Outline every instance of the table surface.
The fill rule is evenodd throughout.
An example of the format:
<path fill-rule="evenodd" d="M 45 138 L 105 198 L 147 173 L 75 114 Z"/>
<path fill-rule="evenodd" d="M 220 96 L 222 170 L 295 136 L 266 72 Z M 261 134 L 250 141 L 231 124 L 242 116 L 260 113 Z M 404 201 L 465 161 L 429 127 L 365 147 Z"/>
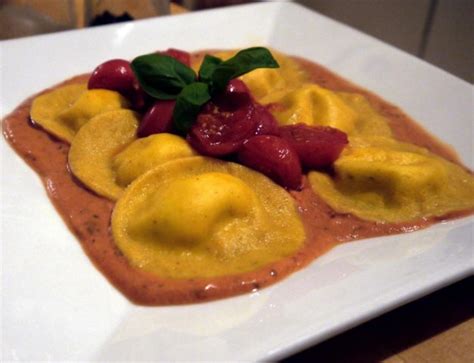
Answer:
<path fill-rule="evenodd" d="M 377 318 L 284 360 L 288 363 L 304 361 L 323 362 L 387 362 L 391 363 L 406 362 L 454 363 L 459 362 L 474 362 L 474 277 L 470 277 Z"/>
<path fill-rule="evenodd" d="M 314 361 L 329 362 L 388 362 L 392 363 L 401 362 L 474 362 L 474 301 L 473 297 L 474 287 L 474 276 L 457 283 L 395 310 L 284 360 L 284 362 Z M 188 11 L 175 4 L 171 4 L 171 14 L 177 14 Z M 139 14 L 132 14 L 139 18 L 147 17 L 143 12 L 144 8 L 134 7 Z M 81 6 L 83 1 L 75 0 L 76 6 Z"/>

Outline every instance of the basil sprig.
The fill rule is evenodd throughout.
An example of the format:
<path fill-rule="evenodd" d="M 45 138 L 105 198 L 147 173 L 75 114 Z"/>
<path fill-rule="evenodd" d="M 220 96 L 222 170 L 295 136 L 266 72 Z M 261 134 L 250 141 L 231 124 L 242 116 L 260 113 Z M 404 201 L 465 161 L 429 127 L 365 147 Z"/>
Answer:
<path fill-rule="evenodd" d="M 225 61 L 210 55 L 205 56 L 197 76 L 193 70 L 170 56 L 155 54 L 139 56 L 132 61 L 131 66 L 143 90 L 154 98 L 162 100 L 177 99 L 173 115 L 173 123 L 176 130 L 182 133 L 186 133 L 195 121 L 202 106 L 216 94 L 223 91 L 230 80 L 258 68 L 279 68 L 278 64 L 268 49 L 261 47 L 254 47 L 241 50 L 233 57 Z"/>
<path fill-rule="evenodd" d="M 242 50 L 233 57 L 221 63 L 215 67 L 211 77 L 211 86 L 216 93 L 224 90 L 231 79 L 238 77 L 251 71 L 258 68 L 276 68 L 280 67 L 267 48 L 260 47 L 255 47 Z"/>
<path fill-rule="evenodd" d="M 209 84 L 212 82 L 212 77 L 216 68 L 223 62 L 220 58 L 210 55 L 205 55 L 199 70 L 199 78 L 200 80 Z"/>
<path fill-rule="evenodd" d="M 211 99 L 208 84 L 201 82 L 194 82 L 184 87 L 176 99 L 176 104 L 173 113 L 173 120 L 174 126 L 178 132 L 185 134 L 190 128 L 194 122 L 202 106 Z"/>
<path fill-rule="evenodd" d="M 148 54 L 136 58 L 132 61 L 131 66 L 143 90 L 151 96 L 157 99 L 168 100 L 175 99 L 185 86 L 192 83 L 196 80 L 196 75 L 194 71 L 174 58 L 166 55 L 154 54 Z"/>

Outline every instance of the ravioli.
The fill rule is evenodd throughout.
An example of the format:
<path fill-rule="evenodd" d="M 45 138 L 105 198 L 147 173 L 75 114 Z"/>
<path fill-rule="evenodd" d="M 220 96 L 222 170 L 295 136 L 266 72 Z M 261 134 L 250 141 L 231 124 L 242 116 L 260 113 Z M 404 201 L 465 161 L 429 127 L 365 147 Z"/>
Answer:
<path fill-rule="evenodd" d="M 129 110 L 117 110 L 100 114 L 92 119 L 85 125 L 81 128 L 73 140 L 69 153 L 68 160 L 71 171 L 79 180 L 96 193 L 110 199 L 115 200 L 123 193 L 123 187 L 117 184 L 115 174 L 113 168 L 113 157 L 126 146 L 136 139 L 136 131 L 138 127 L 139 121 L 138 115 L 134 112 Z"/>
<path fill-rule="evenodd" d="M 127 108 L 129 104 L 127 100 L 117 92 L 99 89 L 97 90 L 87 90 L 87 83 L 81 83 L 64 86 L 39 96 L 34 99 L 30 112 L 30 116 L 33 121 L 55 136 L 67 142 L 71 142 L 77 132 L 85 123 L 98 114 L 112 110 L 123 108 Z"/>
<path fill-rule="evenodd" d="M 88 187 L 98 194 L 112 200 L 117 200 L 129 183 L 145 172 L 162 163 L 179 158 L 192 156 L 196 154 L 182 137 L 166 133 L 151 135 L 145 138 L 137 139 L 136 132 L 139 122 L 139 116 L 135 112 L 127 110 L 118 110 L 100 114 L 88 122 L 78 133 L 72 143 L 68 159 L 72 173 Z"/>
<path fill-rule="evenodd" d="M 201 157 L 194 157 L 172 161 L 152 169 L 134 181 L 117 202 L 112 219 L 112 229 L 115 243 L 132 265 L 165 278 L 179 279 L 222 276 L 252 271 L 295 253 L 304 243 L 305 233 L 294 201 L 288 193 L 261 174 L 237 164 Z"/>
<path fill-rule="evenodd" d="M 158 165 L 172 160 L 197 155 L 194 151 L 182 137 L 173 134 L 165 133 L 162 133 L 135 140 L 122 151 L 114 157 L 113 164 L 113 168 L 116 174 L 116 180 L 119 185 L 125 187 L 143 173 Z"/>
<path fill-rule="evenodd" d="M 31 107 L 30 116 L 33 121 L 55 136 L 65 141 L 70 142 L 74 136 L 74 131 L 65 125 L 58 119 L 58 115 L 72 105 L 87 89 L 87 83 L 81 83 L 79 84 L 73 84 L 61 87 L 41 95 L 34 99 Z"/>
<path fill-rule="evenodd" d="M 367 99 L 362 95 L 353 93 L 339 92 L 336 94 L 345 104 L 348 107 L 356 114 L 352 129 L 347 131 L 348 134 L 351 139 L 355 137 L 362 138 L 369 138 L 374 136 L 387 137 L 392 137 L 392 133 L 390 128 L 386 119 L 382 116 L 372 107 Z"/>
<path fill-rule="evenodd" d="M 345 103 L 336 93 L 314 84 L 304 84 L 300 88 L 288 92 L 276 102 L 278 106 L 274 108 L 273 113 L 280 125 L 284 125 L 302 123 L 310 125 L 327 126 L 333 127 L 350 134 L 355 127 L 357 116 L 356 112 L 349 107 Z"/>
<path fill-rule="evenodd" d="M 308 77 L 305 71 L 300 67 L 296 61 L 278 51 L 272 50 L 273 55 L 279 64 L 279 68 L 273 69 L 264 68 L 255 70 L 242 76 L 241 78 L 251 91 L 253 96 L 259 103 L 266 104 L 275 102 L 290 90 L 295 90 L 307 81 Z"/>
<path fill-rule="evenodd" d="M 117 92 L 103 89 L 92 89 L 82 93 L 76 101 L 68 108 L 58 114 L 57 117 L 60 122 L 74 132 L 76 132 L 93 117 L 105 112 L 129 107 L 129 102 L 121 95 Z"/>
<path fill-rule="evenodd" d="M 422 148 L 409 144 L 398 142 L 389 138 L 375 138 L 354 142 L 334 164 L 335 177 L 331 178 L 328 174 L 320 172 L 310 172 L 309 177 L 312 188 L 336 211 L 353 214 L 361 218 L 375 221 L 396 223 L 436 216 L 442 216 L 454 211 L 465 210 L 474 207 L 474 178 L 466 170 L 435 155 Z"/>
<path fill-rule="evenodd" d="M 369 136 L 373 135 L 390 136 L 391 131 L 385 119 L 374 110 L 364 96 L 358 94 L 333 91 L 311 82 L 310 78 L 297 62 L 284 54 L 276 53 L 281 68 L 273 69 L 260 69 L 240 77 L 246 84 L 257 101 L 270 107 L 269 109 L 280 125 L 287 125 L 301 123 L 317 126 L 328 126 L 339 129 L 351 136 Z"/>

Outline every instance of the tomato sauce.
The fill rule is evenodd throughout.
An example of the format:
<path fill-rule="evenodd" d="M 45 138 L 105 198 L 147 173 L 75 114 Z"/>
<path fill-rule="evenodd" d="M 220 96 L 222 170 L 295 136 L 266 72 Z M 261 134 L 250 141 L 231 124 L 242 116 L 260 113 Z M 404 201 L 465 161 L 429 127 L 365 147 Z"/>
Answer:
<path fill-rule="evenodd" d="M 144 305 L 159 305 L 193 303 L 217 299 L 257 290 L 280 280 L 303 267 L 336 245 L 345 242 L 359 239 L 414 231 L 440 221 L 442 218 L 428 218 L 400 224 L 390 224 L 365 221 L 351 215 L 336 213 L 312 191 L 306 178 L 303 182 L 304 188 L 300 191 L 290 192 L 297 204 L 307 235 L 304 246 L 294 255 L 255 271 L 231 276 L 179 280 L 165 279 L 132 267 L 114 243 L 110 228 L 110 221 L 114 203 L 91 192 L 78 182 L 68 170 L 67 159 L 69 145 L 51 136 L 43 130 L 32 124 L 29 118 L 30 107 L 34 96 L 28 99 L 3 120 L 3 133 L 12 147 L 41 177 L 49 197 L 69 228 L 79 241 L 89 258 L 117 289 L 133 302 Z M 376 109 L 389 120 L 391 128 L 398 139 L 426 147 L 435 153 L 455 162 L 459 163 L 454 151 L 432 137 L 399 109 L 375 95 L 348 82 L 320 66 L 305 60 L 296 59 L 310 75 L 313 81 L 327 88 L 339 91 L 355 92 L 365 95 Z M 81 75 L 66 81 L 56 87 L 87 80 L 89 75 Z M 442 217 L 448 219 L 463 216 L 469 212 L 458 212 Z"/>

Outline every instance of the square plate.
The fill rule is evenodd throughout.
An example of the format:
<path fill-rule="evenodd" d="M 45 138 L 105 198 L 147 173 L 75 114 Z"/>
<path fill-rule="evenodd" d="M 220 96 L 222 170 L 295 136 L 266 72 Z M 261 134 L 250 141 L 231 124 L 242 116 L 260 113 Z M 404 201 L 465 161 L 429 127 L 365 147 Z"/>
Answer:
<path fill-rule="evenodd" d="M 2 347 L 4 360 L 221 360 L 267 360 L 281 358 L 471 274 L 473 270 L 472 251 L 473 218 L 466 218 L 435 226 L 415 233 L 359 241 L 341 245 L 283 281 L 256 293 L 203 304 L 151 308 L 133 305 L 109 284 L 88 259 L 51 204 L 38 177 L 1 138 L 2 174 L 1 208 L 2 226 Z M 381 42 L 297 5 L 289 3 L 266 3 L 174 16 L 2 42 L 2 92 L 0 108 L 3 116 L 28 96 L 73 75 L 91 70 L 99 63 L 112 58 L 129 58 L 158 49 L 173 47 L 191 50 L 210 48 L 231 48 L 264 45 L 311 59 L 398 105 L 432 132 L 456 147 L 464 162 L 472 168 L 472 86 L 438 69 Z"/>

